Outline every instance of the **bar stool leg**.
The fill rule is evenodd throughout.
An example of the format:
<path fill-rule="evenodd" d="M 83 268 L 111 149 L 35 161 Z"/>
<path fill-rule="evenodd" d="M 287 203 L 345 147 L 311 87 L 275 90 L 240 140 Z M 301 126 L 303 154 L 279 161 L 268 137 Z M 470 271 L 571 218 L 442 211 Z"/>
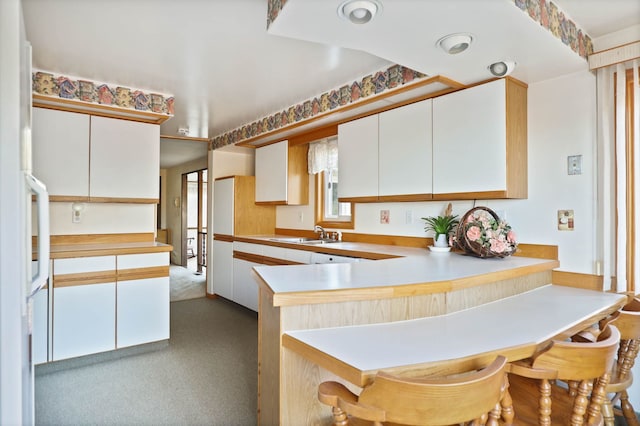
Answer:
<path fill-rule="evenodd" d="M 637 419 L 635 411 L 632 405 L 629 401 L 627 392 L 624 390 L 620 392 L 620 403 L 623 414 L 626 421 L 629 426 L 640 426 L 640 424 Z"/>

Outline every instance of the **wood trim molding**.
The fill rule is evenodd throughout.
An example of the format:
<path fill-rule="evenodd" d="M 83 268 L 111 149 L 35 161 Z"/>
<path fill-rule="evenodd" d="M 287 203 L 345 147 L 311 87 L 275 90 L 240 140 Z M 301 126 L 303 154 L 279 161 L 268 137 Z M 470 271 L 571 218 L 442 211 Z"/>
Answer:
<path fill-rule="evenodd" d="M 155 124 L 161 124 L 173 116 L 171 115 L 151 112 L 100 104 L 96 104 L 74 100 L 55 97 L 33 93 L 33 107 L 37 107 L 92 115 Z"/>
<path fill-rule="evenodd" d="M 507 191 L 483 191 L 479 192 L 451 193 L 441 193 L 432 195 L 432 199 L 435 201 L 442 201 L 465 200 L 488 199 L 502 199 L 507 198 Z"/>
<path fill-rule="evenodd" d="M 110 271 L 87 272 L 57 275 L 53 274 L 53 287 L 58 288 L 75 286 L 108 283 L 115 283 L 117 274 L 115 270 L 108 270 Z"/>
<path fill-rule="evenodd" d="M 229 235 L 219 234 L 214 234 L 213 239 L 217 241 L 228 242 L 232 242 L 234 241 L 234 237 Z"/>
<path fill-rule="evenodd" d="M 554 270 L 552 273 L 552 283 L 554 284 L 585 289 L 599 291 L 603 291 L 603 277 L 597 275 L 560 271 Z"/>
<path fill-rule="evenodd" d="M 515 253 L 514 256 L 526 257 L 543 259 L 547 259 L 558 260 L 558 246 L 554 245 L 528 244 L 519 244 Z"/>
<path fill-rule="evenodd" d="M 50 195 L 49 200 L 51 202 L 71 202 L 94 203 L 109 203 L 142 204 L 158 204 L 159 199 L 155 198 L 128 198 L 106 197 L 75 196 L 71 195 Z"/>
<path fill-rule="evenodd" d="M 127 233 L 105 234 L 84 234 L 62 235 L 52 235 L 50 238 L 50 244 L 55 245 L 93 244 L 106 244 L 129 243 L 153 243 L 155 237 L 153 232 L 149 233 Z"/>
<path fill-rule="evenodd" d="M 188 141 L 199 142 L 208 143 L 210 140 L 207 138 L 201 137 L 179 136 L 165 135 L 161 134 L 160 137 L 162 139 L 179 140 Z"/>
<path fill-rule="evenodd" d="M 169 277 L 169 272 L 170 268 L 167 264 L 167 266 L 159 266 L 139 268 L 126 269 L 117 271 L 117 281 L 122 281 L 137 280 L 151 278 L 156 278 Z"/>
<path fill-rule="evenodd" d="M 290 261 L 287 260 L 249 253 L 237 251 L 233 251 L 233 258 L 236 259 L 243 260 L 255 263 L 272 266 L 281 265 L 300 265 L 305 263 Z"/>
<path fill-rule="evenodd" d="M 431 201 L 433 198 L 433 194 L 428 193 L 426 194 L 414 194 L 396 195 L 382 196 L 378 196 L 378 202 L 408 202 Z"/>

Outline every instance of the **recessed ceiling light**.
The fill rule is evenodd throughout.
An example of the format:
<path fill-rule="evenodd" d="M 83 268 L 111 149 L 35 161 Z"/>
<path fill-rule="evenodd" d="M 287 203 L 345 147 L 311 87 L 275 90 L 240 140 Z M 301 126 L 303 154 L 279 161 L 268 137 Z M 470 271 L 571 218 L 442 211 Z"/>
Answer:
<path fill-rule="evenodd" d="M 457 33 L 445 36 L 439 39 L 436 44 L 442 48 L 446 53 L 451 54 L 457 54 L 462 52 L 466 50 L 471 44 L 473 40 L 473 35 L 466 33 Z"/>
<path fill-rule="evenodd" d="M 509 75 L 515 69 L 516 63 L 513 61 L 499 61 L 489 65 L 488 69 L 493 75 L 497 77 L 501 77 Z"/>
<path fill-rule="evenodd" d="M 355 24 L 364 24 L 370 22 L 382 10 L 382 6 L 380 2 L 376 0 L 347 0 L 338 7 L 338 15 L 343 18 L 346 19 Z"/>

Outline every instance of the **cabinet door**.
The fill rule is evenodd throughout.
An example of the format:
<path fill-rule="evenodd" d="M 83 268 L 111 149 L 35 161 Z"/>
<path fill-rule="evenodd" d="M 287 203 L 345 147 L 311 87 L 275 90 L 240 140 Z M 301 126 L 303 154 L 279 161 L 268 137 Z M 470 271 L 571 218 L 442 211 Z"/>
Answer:
<path fill-rule="evenodd" d="M 55 259 L 53 263 L 53 271 L 52 360 L 57 360 L 115 349 L 116 314 L 115 295 L 115 273 L 116 267 L 115 256 L 98 256 L 81 258 Z M 95 284 L 90 282 L 105 276 L 114 276 L 114 281 Z M 86 283 L 82 283 L 78 278 L 78 274 L 87 274 Z M 64 275 L 74 274 L 73 280 L 66 280 Z"/>
<path fill-rule="evenodd" d="M 213 285 L 213 292 L 218 295 L 233 301 L 233 243 L 215 240 L 213 240 L 212 249 L 212 257 L 213 263 L 212 267 Z"/>
<path fill-rule="evenodd" d="M 370 197 L 377 198 L 378 194 L 378 114 L 338 125 L 338 147 L 339 177 L 338 194 L 339 198 L 349 198 Z"/>
<path fill-rule="evenodd" d="M 159 199 L 159 125 L 92 116 L 91 121 L 90 182 L 90 196 L 97 197 L 147 199 Z"/>
<path fill-rule="evenodd" d="M 505 80 L 502 79 L 434 99 L 433 104 L 433 194 L 496 191 L 504 191 L 506 187 L 506 103 Z"/>
<path fill-rule="evenodd" d="M 379 197 L 388 196 L 428 194 L 432 194 L 432 100 L 427 100 L 384 112 L 379 115 Z M 342 185 L 342 169 L 340 169 L 340 184 Z"/>
<path fill-rule="evenodd" d="M 33 108 L 32 131 L 32 150 L 33 174 L 45 184 L 51 196 L 89 196 L 89 115 L 39 108 Z"/>
<path fill-rule="evenodd" d="M 258 312 L 258 285 L 253 276 L 253 266 L 260 266 L 260 264 L 240 259 L 233 259 L 233 278 L 234 286 L 233 290 L 235 302 L 252 310 Z"/>
<path fill-rule="evenodd" d="M 169 275 L 158 277 L 158 268 L 169 268 L 169 252 L 160 253 L 148 253 L 117 256 L 118 277 L 117 288 L 117 344 L 118 348 L 162 340 L 169 339 L 170 318 L 169 314 L 170 298 Z M 152 276 L 148 278 L 139 277 L 145 273 Z M 131 277 L 139 279 L 129 279 Z"/>
<path fill-rule="evenodd" d="M 226 178 L 228 179 L 214 180 L 214 187 L 213 221 L 214 234 L 234 235 L 234 178 Z"/>
<path fill-rule="evenodd" d="M 143 279 L 122 281 L 117 282 L 117 347 L 119 348 L 167 339 L 169 338 L 170 318 L 170 300 L 169 277 Z"/>
<path fill-rule="evenodd" d="M 63 287 L 54 287 L 53 316 L 53 360 L 58 360 L 106 351 L 115 349 L 115 282 L 110 283 L 92 284 Z"/>
<path fill-rule="evenodd" d="M 256 202 L 272 202 L 285 204 L 287 200 L 288 184 L 288 141 L 282 141 L 277 143 L 258 148 L 256 149 L 255 162 L 256 188 Z"/>

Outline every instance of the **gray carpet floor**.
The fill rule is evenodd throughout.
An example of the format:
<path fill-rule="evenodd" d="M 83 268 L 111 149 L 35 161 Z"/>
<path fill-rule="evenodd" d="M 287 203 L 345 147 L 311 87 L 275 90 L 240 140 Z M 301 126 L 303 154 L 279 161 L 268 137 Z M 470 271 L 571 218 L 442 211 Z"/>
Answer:
<path fill-rule="evenodd" d="M 257 400 L 257 314 L 232 303 L 219 299 L 199 298 L 171 303 L 171 337 L 168 344 L 151 345 L 142 353 L 123 356 L 115 352 L 53 363 L 36 367 L 35 394 L 35 419 L 37 425 L 231 425 L 245 426 L 256 424 Z"/>
<path fill-rule="evenodd" d="M 190 269 L 180 266 L 171 264 L 170 267 L 170 298 L 171 302 L 185 300 L 202 297 L 205 297 L 206 293 L 206 273 L 199 274 L 194 273 L 195 266 L 190 265 Z"/>

